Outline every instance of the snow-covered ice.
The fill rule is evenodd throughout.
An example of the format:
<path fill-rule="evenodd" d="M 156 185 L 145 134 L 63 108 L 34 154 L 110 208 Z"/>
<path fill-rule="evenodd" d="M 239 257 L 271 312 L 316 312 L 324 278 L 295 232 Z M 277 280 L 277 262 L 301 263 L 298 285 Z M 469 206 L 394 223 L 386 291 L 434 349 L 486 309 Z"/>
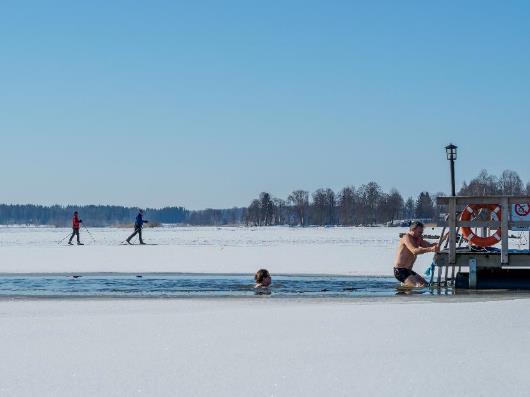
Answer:
<path fill-rule="evenodd" d="M 527 396 L 530 385 L 528 374 L 530 323 L 526 314 L 530 309 L 530 300 L 446 303 L 376 302 L 367 304 L 347 302 L 274 301 L 266 299 L 244 300 L 24 301 L 0 302 L 0 393 L 3 397 L 40 396 L 68 397 L 85 396 L 342 396 Z"/>
<path fill-rule="evenodd" d="M 530 310 L 530 299 L 469 301 L 438 296 L 426 302 L 412 296 L 379 300 L 275 300 L 264 296 L 252 299 L 108 300 L 0 300 L 0 396 L 74 397 L 79 396 L 343 396 L 526 396 L 530 387 L 527 366 L 530 348 L 527 342 L 530 332 L 530 320 L 523 314 Z M 98 242 L 94 245 L 84 232 L 85 247 L 58 246 L 57 242 L 68 233 L 68 229 L 2 227 L 0 231 L 0 272 L 174 272 L 253 273 L 258 267 L 267 267 L 274 273 L 317 273 L 365 275 L 391 275 L 392 263 L 399 234 L 404 228 L 173 228 L 145 229 L 145 240 L 161 245 L 140 247 L 118 246 L 131 231 L 127 229 L 91 229 Z M 421 271 L 430 263 L 433 255 L 422 255 L 415 267 Z"/>
<path fill-rule="evenodd" d="M 274 227 L 262 228 L 230 227 L 170 227 L 145 229 L 144 238 L 147 242 L 159 244 L 155 246 L 132 247 L 119 245 L 130 233 L 131 229 L 101 228 L 89 229 L 96 240 L 95 244 L 85 230 L 81 230 L 83 242 L 88 245 L 80 247 L 56 244 L 71 231 L 64 228 L 44 228 L 4 227 L 0 230 L 0 272 L 169 272 L 224 273 L 252 273 L 264 266 L 274 273 L 298 273 L 362 275 L 392 275 L 392 266 L 400 232 L 407 230 L 402 228 L 313 227 L 307 228 Z M 431 263 L 432 255 L 425 255 L 418 258 L 416 268 L 422 270 Z M 426 233 L 440 232 L 429 228 Z"/>

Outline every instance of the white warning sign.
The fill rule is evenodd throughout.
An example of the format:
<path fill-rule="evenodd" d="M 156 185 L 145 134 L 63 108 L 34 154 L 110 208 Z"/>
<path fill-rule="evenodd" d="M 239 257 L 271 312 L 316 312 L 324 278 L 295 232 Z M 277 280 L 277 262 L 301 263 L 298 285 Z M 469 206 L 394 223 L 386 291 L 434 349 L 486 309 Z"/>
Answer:
<path fill-rule="evenodd" d="M 512 221 L 530 221 L 530 205 L 528 204 L 514 204 L 512 207 L 512 212 L 511 217 Z M 514 228 L 514 230 L 530 230 L 529 226 L 524 228 Z"/>

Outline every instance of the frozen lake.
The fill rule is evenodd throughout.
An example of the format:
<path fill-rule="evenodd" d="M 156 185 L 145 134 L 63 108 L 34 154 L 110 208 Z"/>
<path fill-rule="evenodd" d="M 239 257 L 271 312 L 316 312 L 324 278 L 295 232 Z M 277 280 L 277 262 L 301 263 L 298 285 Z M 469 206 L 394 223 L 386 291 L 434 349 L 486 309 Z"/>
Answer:
<path fill-rule="evenodd" d="M 260 396 L 404 396 L 527 396 L 530 383 L 527 372 L 530 349 L 527 342 L 529 322 L 524 314 L 530 309 L 530 299 L 452 303 L 453 299 L 437 299 L 432 303 L 396 300 L 371 302 L 359 301 L 244 299 L 71 300 L 0 300 L 0 334 L 2 338 L 0 369 L 0 395 L 13 397 L 28 396 L 72 397 L 99 396 Z"/>
<path fill-rule="evenodd" d="M 160 245 L 211 246 L 225 247 L 230 246 L 240 247 L 253 246 L 309 245 L 316 244 L 323 245 L 335 245 L 385 247 L 395 242 L 399 233 L 408 230 L 404 228 L 370 227 L 256 227 L 179 227 L 166 226 L 158 228 L 144 228 L 144 241 Z M 62 238 L 71 234 L 71 228 L 4 226 L 0 228 L 0 247 L 25 246 L 55 247 Z M 81 229 L 82 241 L 88 245 L 113 246 L 120 244 L 131 234 L 132 229 L 114 228 L 88 228 L 89 232 L 94 235 L 95 243 L 85 229 Z M 428 227 L 425 233 L 429 233 L 434 230 Z M 66 243 L 68 239 L 64 239 L 62 246 Z"/>
<path fill-rule="evenodd" d="M 2 360 L 0 364 L 0 395 L 5 396 L 117 396 L 150 395 L 283 396 L 364 395 L 383 396 L 446 395 L 527 396 L 528 320 L 522 314 L 530 310 L 530 299 L 516 299 L 525 295 L 506 294 L 431 296 L 429 290 L 421 291 L 419 297 L 383 298 L 400 292 L 392 275 L 393 259 L 401 228 L 162 228 L 145 230 L 145 240 L 158 246 L 119 246 L 131 229 L 91 229 L 95 242 L 82 230 L 83 247 L 56 244 L 68 233 L 69 229 L 4 227 L 0 229 L 0 326 Z M 259 268 L 267 267 L 273 275 L 272 295 L 256 296 L 252 286 L 252 274 Z M 419 272 L 431 263 L 432 253 L 420 257 L 416 267 Z M 104 299 L 64 299 L 60 297 L 98 297 Z M 142 299 L 173 296 L 192 299 Z M 238 295 L 246 299 L 219 299 Z M 364 296 L 382 296 L 376 299 L 360 299 Z M 55 299 L 25 299 L 33 297 L 47 297 Z M 430 235 L 439 231 L 426 229 Z M 106 299 L 132 297 L 139 299 Z"/>
<path fill-rule="evenodd" d="M 331 274 L 373 276 L 392 276 L 393 259 L 400 232 L 406 231 L 406 228 L 354 228 L 338 227 L 328 228 L 318 227 L 300 228 L 278 227 L 249 228 L 243 227 L 163 227 L 143 230 L 145 242 L 157 245 L 139 246 L 120 246 L 130 233 L 132 229 L 104 228 L 89 229 L 95 240 L 82 229 L 81 236 L 85 246 L 70 246 L 57 243 L 70 233 L 70 229 L 54 228 L 0 227 L 0 273 L 79 272 L 170 272 L 193 273 L 253 273 L 260 268 L 267 268 L 274 274 Z M 417 260 L 416 268 L 421 272 L 431 263 L 432 255 L 424 255 Z M 428 228 L 425 233 L 432 234 L 440 231 Z"/>

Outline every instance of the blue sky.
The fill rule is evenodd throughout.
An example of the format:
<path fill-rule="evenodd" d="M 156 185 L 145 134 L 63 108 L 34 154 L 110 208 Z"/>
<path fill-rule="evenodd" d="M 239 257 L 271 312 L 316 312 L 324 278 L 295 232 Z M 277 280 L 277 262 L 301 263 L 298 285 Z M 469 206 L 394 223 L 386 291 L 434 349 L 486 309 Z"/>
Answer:
<path fill-rule="evenodd" d="M 452 140 L 461 147 L 457 168 L 458 183 L 476 175 L 483 167 L 496 174 L 507 168 L 516 170 L 525 181 L 529 180 L 530 80 L 530 3 L 525 1 L 366 2 L 342 1 L 264 1 L 198 2 L 151 1 L 147 2 L 115 1 L 68 2 L 50 1 L 3 2 L 0 6 L 0 116 L 2 186 L 0 202 L 35 203 L 102 203 L 147 206 L 183 205 L 190 208 L 245 206 L 263 190 L 285 198 L 292 189 L 340 188 L 376 180 L 386 189 L 397 187 L 406 197 L 424 191 L 448 191 L 448 165 L 442 148 Z"/>

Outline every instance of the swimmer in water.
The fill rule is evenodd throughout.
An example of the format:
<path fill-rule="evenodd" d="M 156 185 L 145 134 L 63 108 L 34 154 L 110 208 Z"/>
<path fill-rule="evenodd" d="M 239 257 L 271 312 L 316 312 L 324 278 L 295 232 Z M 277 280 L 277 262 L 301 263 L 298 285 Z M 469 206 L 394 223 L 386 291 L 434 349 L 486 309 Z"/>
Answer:
<path fill-rule="evenodd" d="M 255 277 L 256 284 L 254 288 L 269 288 L 272 282 L 271 276 L 268 270 L 264 269 L 261 269 L 256 272 Z"/>

